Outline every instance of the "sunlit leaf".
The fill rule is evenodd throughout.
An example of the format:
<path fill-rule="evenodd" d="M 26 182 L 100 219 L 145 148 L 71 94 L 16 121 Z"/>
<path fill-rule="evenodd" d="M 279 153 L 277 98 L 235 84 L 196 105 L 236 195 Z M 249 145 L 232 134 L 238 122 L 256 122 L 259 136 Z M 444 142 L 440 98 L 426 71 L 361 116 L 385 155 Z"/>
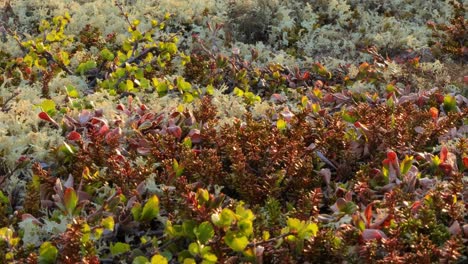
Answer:
<path fill-rule="evenodd" d="M 159 200 L 157 196 L 156 195 L 152 195 L 154 196 L 150 197 L 144 206 L 141 215 L 140 220 L 145 221 L 149 221 L 153 219 L 158 215 L 159 211 Z"/>

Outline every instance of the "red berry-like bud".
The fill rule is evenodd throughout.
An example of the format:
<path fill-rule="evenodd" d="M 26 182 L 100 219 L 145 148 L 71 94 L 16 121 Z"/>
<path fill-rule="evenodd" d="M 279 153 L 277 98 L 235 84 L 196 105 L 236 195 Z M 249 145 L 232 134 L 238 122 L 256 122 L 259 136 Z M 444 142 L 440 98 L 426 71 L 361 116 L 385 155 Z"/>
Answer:
<path fill-rule="evenodd" d="M 78 132 L 74 131 L 73 131 L 68 135 L 67 139 L 71 140 L 73 141 L 78 140 L 82 137 L 81 136 Z"/>
<path fill-rule="evenodd" d="M 52 122 L 53 122 L 52 118 L 45 112 L 40 112 L 38 115 L 39 118 L 45 121 Z"/>
<path fill-rule="evenodd" d="M 387 152 L 387 158 L 392 162 L 396 161 L 397 159 L 397 154 L 393 151 L 391 150 Z"/>
<path fill-rule="evenodd" d="M 464 167 L 467 168 L 468 168 L 468 156 L 466 157 L 464 157 L 462 158 Z"/>
<path fill-rule="evenodd" d="M 431 107 L 429 111 L 429 114 L 430 112 L 432 118 L 435 119 L 438 117 L 439 113 L 438 109 L 434 107 Z"/>

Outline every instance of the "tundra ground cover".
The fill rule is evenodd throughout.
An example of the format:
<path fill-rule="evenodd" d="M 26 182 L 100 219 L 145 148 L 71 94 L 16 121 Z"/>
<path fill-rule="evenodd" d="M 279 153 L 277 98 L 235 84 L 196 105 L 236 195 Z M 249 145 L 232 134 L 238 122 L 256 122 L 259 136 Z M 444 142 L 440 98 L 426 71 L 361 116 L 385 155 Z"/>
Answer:
<path fill-rule="evenodd" d="M 6 1 L 2 9 L 0 55 L 0 141 L 0 262 L 33 263 L 316 263 L 350 262 L 355 263 L 459 263 L 466 261 L 468 232 L 467 211 L 468 129 L 466 7 L 459 1 L 413 3 L 398 11 L 399 0 L 376 6 L 355 1 L 299 1 L 295 4 L 261 0 L 227 4 L 223 1 L 118 1 Z M 339 33 L 348 32 L 350 39 L 339 39 Z"/>

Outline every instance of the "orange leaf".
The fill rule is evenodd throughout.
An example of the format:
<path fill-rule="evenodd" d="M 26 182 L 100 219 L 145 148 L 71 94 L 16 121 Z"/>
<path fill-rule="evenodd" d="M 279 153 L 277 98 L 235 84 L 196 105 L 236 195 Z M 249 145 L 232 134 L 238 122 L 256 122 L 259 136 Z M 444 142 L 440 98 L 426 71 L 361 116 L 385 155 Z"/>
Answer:
<path fill-rule="evenodd" d="M 446 146 L 443 146 L 440 153 L 440 159 L 443 164 L 446 160 L 448 155 L 448 150 Z"/>
<path fill-rule="evenodd" d="M 435 119 L 438 117 L 439 113 L 438 109 L 434 107 L 431 107 L 429 111 L 429 114 L 430 112 L 432 118 Z"/>
<path fill-rule="evenodd" d="M 372 203 L 371 203 L 369 204 L 368 204 L 365 210 L 365 213 L 364 214 L 366 218 L 367 226 L 369 226 L 371 222 L 372 216 Z"/>

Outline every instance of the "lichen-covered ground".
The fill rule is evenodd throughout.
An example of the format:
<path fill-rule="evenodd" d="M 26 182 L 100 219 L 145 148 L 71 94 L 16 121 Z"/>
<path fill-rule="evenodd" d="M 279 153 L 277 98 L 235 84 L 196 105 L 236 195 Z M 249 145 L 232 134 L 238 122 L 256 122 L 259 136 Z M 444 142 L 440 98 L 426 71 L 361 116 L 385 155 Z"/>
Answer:
<path fill-rule="evenodd" d="M 462 263 L 467 261 L 468 221 L 468 84 L 467 1 L 365 1 L 343 0 L 280 1 L 162 0 L 158 1 L 0 0 L 0 263 L 420 263 Z"/>

